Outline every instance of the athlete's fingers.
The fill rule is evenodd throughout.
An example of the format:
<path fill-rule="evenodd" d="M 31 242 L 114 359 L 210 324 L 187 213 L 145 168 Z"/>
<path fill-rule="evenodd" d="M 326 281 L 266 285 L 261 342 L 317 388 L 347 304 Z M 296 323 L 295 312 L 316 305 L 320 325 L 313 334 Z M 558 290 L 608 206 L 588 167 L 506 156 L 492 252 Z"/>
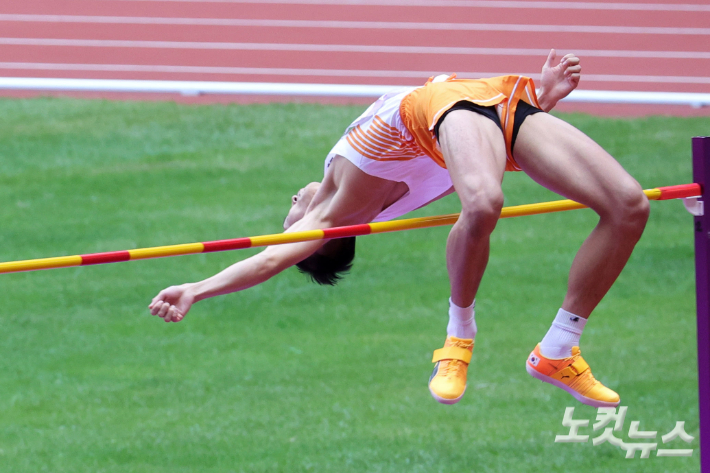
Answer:
<path fill-rule="evenodd" d="M 163 301 L 157 301 L 153 306 L 151 309 L 151 314 L 155 316 L 156 315 L 157 315 L 162 305 Z"/>
<path fill-rule="evenodd" d="M 172 312 L 171 317 L 171 321 L 174 322 L 178 322 L 182 319 L 182 315 L 178 309 L 176 308 L 178 307 L 173 306 L 171 310 Z"/>
<path fill-rule="evenodd" d="M 165 322 L 169 322 L 173 321 L 175 313 L 175 306 L 173 306 L 171 305 L 166 314 L 165 321 Z"/>
<path fill-rule="evenodd" d="M 166 313 L 168 309 L 169 311 L 170 304 L 166 302 L 163 302 L 158 309 L 156 315 L 161 318 L 164 318 Z"/>
<path fill-rule="evenodd" d="M 580 65 L 575 65 L 577 66 L 571 66 L 566 68 L 565 73 L 569 74 L 576 73 L 580 73 L 582 68 L 581 67 Z"/>
<path fill-rule="evenodd" d="M 165 300 L 165 294 L 166 290 L 164 289 L 163 288 L 152 300 L 151 305 L 153 305 L 157 302 Z"/>
<path fill-rule="evenodd" d="M 562 58 L 561 62 L 565 62 L 569 64 L 577 64 L 581 61 L 580 60 L 575 54 L 567 54 Z"/>
<path fill-rule="evenodd" d="M 544 65 L 544 67 L 552 67 L 553 61 L 554 61 L 556 57 L 556 53 L 555 49 L 551 49 L 549 54 Z"/>
<path fill-rule="evenodd" d="M 162 291 L 152 299 L 150 304 L 149 307 L 150 308 L 156 304 L 156 302 L 160 301 L 162 299 L 161 294 L 162 296 Z"/>
<path fill-rule="evenodd" d="M 179 310 L 176 306 L 172 306 L 171 309 L 171 321 L 174 322 L 178 322 L 182 319 L 182 315 Z"/>
<path fill-rule="evenodd" d="M 166 302 L 164 302 L 161 307 L 157 315 L 162 318 L 165 318 L 168 311 L 170 307 L 170 304 Z"/>
<path fill-rule="evenodd" d="M 151 308 L 150 309 L 151 314 L 155 316 L 156 315 L 157 315 L 163 303 L 163 301 L 159 300 L 153 303 Z"/>
<path fill-rule="evenodd" d="M 579 70 L 568 70 L 564 72 L 565 77 L 569 78 L 570 77 L 574 75 L 575 75 L 579 76 L 581 71 L 581 67 Z"/>

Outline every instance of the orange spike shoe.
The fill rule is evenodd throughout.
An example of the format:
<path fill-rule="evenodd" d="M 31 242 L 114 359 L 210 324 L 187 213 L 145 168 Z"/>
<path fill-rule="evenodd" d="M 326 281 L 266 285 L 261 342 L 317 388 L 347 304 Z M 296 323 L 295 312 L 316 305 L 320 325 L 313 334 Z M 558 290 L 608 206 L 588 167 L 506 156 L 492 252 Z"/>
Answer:
<path fill-rule="evenodd" d="M 581 403 L 595 407 L 616 407 L 620 401 L 619 395 L 594 378 L 588 365 L 582 357 L 579 347 L 572 347 L 572 357 L 560 359 L 552 359 L 544 357 L 540 352 L 540 345 L 538 344 L 528 358 L 526 364 L 527 372 L 532 376 L 542 381 L 558 387 L 568 392 Z"/>
<path fill-rule="evenodd" d="M 429 389 L 434 399 L 443 404 L 455 404 L 462 398 L 466 389 L 467 368 L 470 362 L 474 343 L 472 339 L 462 339 L 448 335 L 443 348 L 434 351 L 432 362 L 437 363 L 429 380 Z"/>

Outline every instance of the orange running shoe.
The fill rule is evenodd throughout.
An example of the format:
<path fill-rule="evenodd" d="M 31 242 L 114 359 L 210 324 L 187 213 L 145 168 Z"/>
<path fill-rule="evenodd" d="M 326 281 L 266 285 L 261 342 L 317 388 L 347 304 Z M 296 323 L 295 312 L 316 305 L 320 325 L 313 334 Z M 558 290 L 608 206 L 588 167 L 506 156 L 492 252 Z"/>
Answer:
<path fill-rule="evenodd" d="M 470 362 L 474 343 L 472 339 L 462 339 L 448 335 L 443 348 L 434 351 L 432 362 L 436 363 L 429 381 L 429 389 L 434 399 L 441 403 L 448 404 L 455 404 L 463 397 L 466 387 L 467 368 Z"/>
<path fill-rule="evenodd" d="M 616 407 L 620 401 L 619 395 L 596 380 L 592 374 L 589 366 L 582 357 L 579 347 L 572 347 L 572 357 L 560 359 L 552 359 L 544 357 L 540 352 L 540 345 L 538 344 L 528 358 L 526 364 L 527 372 L 532 376 L 542 381 L 558 387 L 568 392 L 581 403 L 595 407 Z"/>

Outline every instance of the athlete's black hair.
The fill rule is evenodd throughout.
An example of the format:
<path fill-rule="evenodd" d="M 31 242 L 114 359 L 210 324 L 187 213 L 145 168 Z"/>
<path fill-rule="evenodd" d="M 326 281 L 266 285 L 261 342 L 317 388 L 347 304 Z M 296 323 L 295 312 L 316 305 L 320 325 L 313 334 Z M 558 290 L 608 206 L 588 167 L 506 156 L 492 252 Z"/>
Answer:
<path fill-rule="evenodd" d="M 355 237 L 346 237 L 348 238 L 335 239 L 328 242 L 323 246 L 321 252 L 315 253 L 307 258 L 296 264 L 297 267 L 300 272 L 309 276 L 312 281 L 322 285 L 327 285 L 334 286 L 351 269 L 353 260 L 355 255 Z"/>

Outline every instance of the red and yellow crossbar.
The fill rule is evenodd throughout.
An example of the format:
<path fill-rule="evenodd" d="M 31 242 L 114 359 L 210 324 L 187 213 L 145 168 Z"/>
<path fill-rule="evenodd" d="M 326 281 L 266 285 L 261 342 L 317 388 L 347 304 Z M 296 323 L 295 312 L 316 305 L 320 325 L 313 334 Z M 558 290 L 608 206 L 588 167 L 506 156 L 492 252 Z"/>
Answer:
<path fill-rule="evenodd" d="M 306 231 L 185 244 L 80 255 L 35 259 L 0 263 L 0 273 L 7 273 L 121 262 L 134 260 L 233 250 L 324 239 L 330 239 L 448 225 L 452 225 L 457 221 L 459 213 L 438 216 L 415 218 Z M 506 218 L 563 211 L 583 208 L 586 206 L 571 200 L 560 200 L 548 202 L 507 207 L 502 209 L 501 218 Z M 688 184 L 650 189 L 643 191 L 650 200 L 664 200 L 700 196 L 702 187 L 698 184 Z"/>

